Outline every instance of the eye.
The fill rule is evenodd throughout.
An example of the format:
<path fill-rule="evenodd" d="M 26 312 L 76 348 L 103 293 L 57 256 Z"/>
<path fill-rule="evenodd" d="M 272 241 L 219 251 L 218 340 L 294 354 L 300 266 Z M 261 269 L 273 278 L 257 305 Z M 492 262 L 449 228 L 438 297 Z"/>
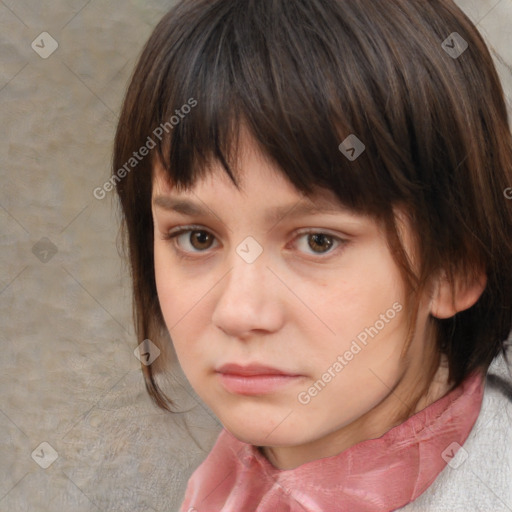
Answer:
<path fill-rule="evenodd" d="M 324 254 L 329 252 L 330 250 L 336 243 L 340 244 L 344 241 L 339 238 L 329 234 L 318 231 L 313 231 L 309 231 L 300 233 L 298 239 L 305 239 L 308 248 L 312 249 L 314 254 Z"/>
<path fill-rule="evenodd" d="M 216 238 L 208 231 L 203 229 L 199 226 L 186 226 L 162 235 L 165 240 L 174 240 L 175 251 L 187 259 L 189 253 L 198 253 L 205 252 L 212 247 L 213 242 Z M 295 243 L 307 253 L 310 248 L 309 254 L 318 255 L 326 254 L 331 251 L 332 247 L 343 245 L 347 241 L 336 236 L 317 230 L 310 230 L 299 233 L 295 239 L 302 243 Z"/>
<path fill-rule="evenodd" d="M 199 252 L 203 252 L 211 247 L 214 236 L 206 230 L 196 229 L 192 226 L 183 228 L 165 235 L 165 239 L 170 240 L 176 239 L 179 243 L 177 245 L 181 247 L 185 246 L 185 249 L 176 249 L 180 252 L 195 252 L 196 249 Z M 180 241 L 181 237 L 185 242 Z"/>

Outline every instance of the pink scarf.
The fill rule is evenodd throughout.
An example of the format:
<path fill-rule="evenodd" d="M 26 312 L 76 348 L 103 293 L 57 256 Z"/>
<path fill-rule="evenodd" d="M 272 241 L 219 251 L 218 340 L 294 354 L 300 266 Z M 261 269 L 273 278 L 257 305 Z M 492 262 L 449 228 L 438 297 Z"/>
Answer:
<path fill-rule="evenodd" d="M 209 455 L 190 478 L 180 512 L 315 512 L 347 510 L 361 512 L 388 512 L 404 506 L 414 500 L 429 487 L 467 438 L 479 414 L 483 396 L 483 375 L 476 371 L 460 385 L 443 397 L 378 438 L 361 442 L 336 455 L 309 462 L 290 470 L 280 470 L 274 467 L 256 447 L 242 442 L 223 429 Z"/>

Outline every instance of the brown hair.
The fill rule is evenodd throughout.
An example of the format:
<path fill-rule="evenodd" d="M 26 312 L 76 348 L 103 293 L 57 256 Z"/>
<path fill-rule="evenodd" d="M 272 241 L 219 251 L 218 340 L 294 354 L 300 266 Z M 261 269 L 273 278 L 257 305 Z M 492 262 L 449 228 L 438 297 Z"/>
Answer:
<path fill-rule="evenodd" d="M 169 340 L 158 301 L 154 273 L 151 201 L 153 164 L 158 157 L 175 187 L 187 189 L 208 171 L 208 163 L 217 159 L 238 187 L 230 156 L 236 153 L 239 128 L 243 122 L 258 145 L 291 183 L 307 196 L 314 186 L 327 187 L 350 209 L 376 217 L 386 227 L 389 243 L 414 299 L 431 276 L 443 269 L 454 284 L 456 275 L 470 278 L 483 269 L 487 276 L 487 286 L 475 305 L 447 320 L 432 318 L 439 352 L 448 356 L 451 381 L 457 386 L 475 369 L 485 370 L 503 348 L 512 323 L 512 204 L 502 193 L 512 182 L 512 142 L 503 91 L 488 50 L 475 26 L 452 1 L 444 0 L 350 0 L 188 0 L 180 2 L 160 21 L 141 54 L 124 101 L 115 140 L 113 171 L 123 216 L 123 232 L 131 268 L 135 327 L 139 342 L 149 337 L 164 353 Z M 393 208 L 401 205 L 409 216 L 418 247 L 421 270 L 415 274 L 400 241 Z M 151 365 L 142 367 L 148 392 L 159 406 L 170 411 L 173 403 L 156 382 L 155 375 L 164 370 L 165 358 L 159 358 Z M 351 134 L 355 134 L 367 148 L 354 162 L 344 157 L 338 145 Z M 447 39 L 453 48 L 455 31 L 469 44 L 460 56 L 450 55 L 441 44 Z M 156 148 L 129 169 L 125 165 L 143 146 Z"/>

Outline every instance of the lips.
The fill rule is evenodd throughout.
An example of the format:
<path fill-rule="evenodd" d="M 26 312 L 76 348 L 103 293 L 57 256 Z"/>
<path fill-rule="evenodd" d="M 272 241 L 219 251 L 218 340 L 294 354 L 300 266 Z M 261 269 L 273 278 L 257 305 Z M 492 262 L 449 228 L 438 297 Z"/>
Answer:
<path fill-rule="evenodd" d="M 246 366 L 233 363 L 229 363 L 223 365 L 215 371 L 224 374 L 243 376 L 253 376 L 264 375 L 269 376 L 273 375 L 292 376 L 299 376 L 293 372 L 289 372 L 272 367 L 255 364 L 245 365 Z"/>
<path fill-rule="evenodd" d="M 274 393 L 299 382 L 304 376 L 276 368 L 257 364 L 241 365 L 233 363 L 221 365 L 216 371 L 221 383 L 225 390 L 232 394 L 239 395 L 262 395 Z"/>

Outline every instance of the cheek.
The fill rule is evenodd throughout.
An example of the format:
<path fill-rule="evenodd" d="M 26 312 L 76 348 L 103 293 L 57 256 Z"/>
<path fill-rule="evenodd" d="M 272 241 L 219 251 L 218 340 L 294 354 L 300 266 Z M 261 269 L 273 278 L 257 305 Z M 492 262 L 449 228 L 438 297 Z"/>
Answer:
<path fill-rule="evenodd" d="M 171 275 L 171 268 L 166 259 L 164 250 L 155 243 L 154 256 L 155 279 L 158 297 L 161 310 L 169 330 L 178 320 L 179 311 L 183 305 L 182 297 L 178 300 L 177 290 L 179 289 L 179 284 L 176 279 L 176 276 Z"/>
<path fill-rule="evenodd" d="M 329 390 L 322 393 L 323 397 L 314 404 L 317 412 L 336 396 L 342 396 L 348 411 L 358 414 L 379 402 L 400 377 L 405 366 L 401 356 L 407 333 L 407 319 L 404 306 L 406 297 L 399 271 L 385 253 L 376 251 L 365 259 L 361 258 L 358 265 L 340 281 L 339 286 L 333 285 L 334 292 L 316 305 L 332 332 L 310 337 L 313 343 L 309 359 L 315 379 L 330 378 L 325 373 L 330 371 L 336 375 L 328 385 Z"/>
<path fill-rule="evenodd" d="M 384 400 L 402 376 L 408 364 L 400 357 L 408 328 L 403 308 L 379 330 L 375 326 L 375 319 L 366 323 L 358 321 L 348 326 L 346 330 L 357 335 L 344 335 L 344 326 L 339 324 L 338 342 L 336 347 L 325 344 L 311 355 L 311 360 L 315 359 L 310 387 L 302 389 L 307 400 L 310 392 L 310 403 L 299 410 L 317 426 L 345 425 L 361 416 Z M 339 408 L 332 408 L 333 403 L 339 404 Z M 317 357 L 321 350 L 323 356 Z M 387 312 L 385 307 L 381 313 Z"/>
<path fill-rule="evenodd" d="M 159 301 L 162 311 L 169 329 L 182 323 L 186 320 L 187 315 L 194 314 L 192 310 L 199 300 L 204 294 L 206 290 L 198 289 L 198 286 L 204 288 L 198 280 L 193 278 L 191 274 L 183 270 L 182 266 L 175 263 L 175 258 L 170 253 L 170 249 L 162 242 L 155 243 L 154 256 L 155 278 Z"/>
<path fill-rule="evenodd" d="M 189 369 L 193 373 L 194 361 L 199 361 L 204 354 L 196 340 L 201 338 L 201 333 L 208 318 L 208 291 L 211 287 L 206 280 L 196 279 L 177 265 L 172 264 L 167 248 L 156 244 L 154 253 L 155 278 L 158 297 L 163 317 L 171 338 L 180 363 L 187 374 Z"/>
<path fill-rule="evenodd" d="M 403 333 L 405 292 L 398 269 L 385 257 L 388 256 L 377 251 L 373 255 L 360 261 L 350 269 L 338 283 L 334 280 L 324 296 L 315 306 L 325 324 L 330 327 L 329 331 L 323 327 L 322 332 L 327 334 L 319 341 L 326 350 L 331 345 L 335 350 L 348 350 L 353 340 L 357 339 L 362 343 L 385 338 L 400 338 Z"/>

